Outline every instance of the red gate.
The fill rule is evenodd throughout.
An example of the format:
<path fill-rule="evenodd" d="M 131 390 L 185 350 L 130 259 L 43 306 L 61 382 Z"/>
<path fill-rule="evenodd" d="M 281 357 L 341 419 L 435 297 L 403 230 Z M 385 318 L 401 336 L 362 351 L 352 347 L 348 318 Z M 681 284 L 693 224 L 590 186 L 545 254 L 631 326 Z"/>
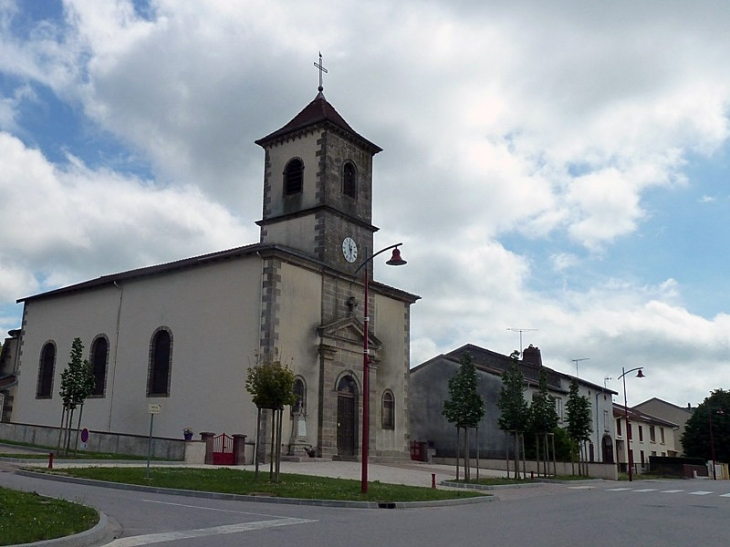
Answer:
<path fill-rule="evenodd" d="M 233 437 L 229 436 L 224 433 L 213 438 L 213 465 L 234 465 L 235 461 L 233 446 Z"/>

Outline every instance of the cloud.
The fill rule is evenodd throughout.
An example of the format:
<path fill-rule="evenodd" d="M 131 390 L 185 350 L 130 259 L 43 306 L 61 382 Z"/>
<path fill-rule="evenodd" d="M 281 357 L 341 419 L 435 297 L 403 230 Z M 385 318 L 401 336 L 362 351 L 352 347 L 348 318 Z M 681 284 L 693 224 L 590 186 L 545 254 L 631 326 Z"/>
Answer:
<path fill-rule="evenodd" d="M 52 288 L 109 272 L 248 243 L 256 231 L 242 227 L 241 221 L 218 204 L 209 201 L 195 188 L 157 188 L 145 181 L 103 170 L 91 170 L 73 157 L 69 158 L 70 167 L 62 170 L 54 166 L 37 150 L 29 149 L 18 139 L 6 133 L 0 133 L 0 190 L 4 198 L 0 202 L 0 294 L 8 301 L 38 290 Z"/>

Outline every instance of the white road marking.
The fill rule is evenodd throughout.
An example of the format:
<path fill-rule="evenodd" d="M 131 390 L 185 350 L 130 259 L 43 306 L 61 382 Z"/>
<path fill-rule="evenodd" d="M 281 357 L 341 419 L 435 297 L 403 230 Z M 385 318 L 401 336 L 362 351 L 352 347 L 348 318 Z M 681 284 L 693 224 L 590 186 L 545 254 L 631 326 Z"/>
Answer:
<path fill-rule="evenodd" d="M 617 492 L 620 491 L 627 491 L 632 489 L 623 487 L 621 488 L 615 488 L 607 489 L 607 491 Z"/>
<path fill-rule="evenodd" d="M 670 494 L 684 492 L 684 490 L 682 489 L 677 489 L 675 490 L 668 490 L 660 492 L 662 493 L 666 493 Z"/>
<path fill-rule="evenodd" d="M 225 525 L 202 529 L 170 532 L 134 536 L 117 539 L 105 545 L 111 547 L 133 547 L 177 540 L 217 535 L 230 534 L 283 526 L 311 523 L 316 521 L 307 519 L 286 518 L 280 519 Z"/>
<path fill-rule="evenodd" d="M 222 509 L 206 507 L 199 505 L 184 504 L 154 500 L 142 499 L 143 502 L 160 504 L 180 507 L 191 508 L 198 510 L 206 510 L 220 512 L 227 512 L 241 514 L 261 516 L 272 518 L 280 518 L 284 519 L 289 517 L 280 515 L 276 515 L 268 513 L 262 513 L 242 511 Z"/>
<path fill-rule="evenodd" d="M 719 496 L 721 497 L 730 497 L 730 493 L 726 493 L 728 494 L 723 494 Z"/>
<path fill-rule="evenodd" d="M 714 492 L 708 491 L 695 491 L 693 492 L 689 492 L 690 495 L 706 495 L 711 494 Z"/>
<path fill-rule="evenodd" d="M 658 490 L 654 488 L 648 488 L 646 489 L 638 489 L 634 491 L 636 492 L 652 492 Z"/>
<path fill-rule="evenodd" d="M 592 489 L 595 487 L 593 486 L 572 486 L 567 488 L 571 489 Z"/>

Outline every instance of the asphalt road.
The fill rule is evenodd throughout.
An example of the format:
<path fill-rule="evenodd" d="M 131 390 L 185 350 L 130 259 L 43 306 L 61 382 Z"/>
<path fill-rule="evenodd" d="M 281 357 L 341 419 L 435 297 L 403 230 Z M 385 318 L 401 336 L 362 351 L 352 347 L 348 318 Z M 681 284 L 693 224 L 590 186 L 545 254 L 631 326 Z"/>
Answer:
<path fill-rule="evenodd" d="M 610 546 L 621 545 L 726 547 L 730 540 L 730 481 L 636 481 L 632 483 L 600 481 L 589 484 L 552 484 L 534 488 L 500 490 L 498 502 L 451 507 L 387 510 L 336 508 L 218 500 L 129 491 L 64 483 L 0 472 L 0 485 L 78 501 L 99 508 L 123 527 L 122 537 L 108 544 L 112 547 L 130 547 L 134 545 L 159 545 L 238 547 L 243 544 L 263 547 L 289 545 L 300 547 L 339 546 L 368 547 L 481 546 L 513 546 L 545 547 L 573 545 Z"/>

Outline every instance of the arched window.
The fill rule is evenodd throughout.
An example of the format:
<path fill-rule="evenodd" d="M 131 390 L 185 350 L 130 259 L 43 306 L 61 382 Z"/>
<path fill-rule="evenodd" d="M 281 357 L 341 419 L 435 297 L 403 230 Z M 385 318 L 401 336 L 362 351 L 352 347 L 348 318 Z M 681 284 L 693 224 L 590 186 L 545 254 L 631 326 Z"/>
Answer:
<path fill-rule="evenodd" d="M 172 356 L 172 341 L 170 332 L 164 328 L 160 328 L 153 336 L 150 348 L 150 361 L 149 366 L 147 396 L 168 396 L 170 391 L 170 387 Z"/>
<path fill-rule="evenodd" d="M 303 174 L 304 166 L 301 160 L 296 158 L 289 161 L 286 166 L 284 173 L 284 192 L 286 196 L 295 195 L 293 194 L 301 193 L 303 188 Z"/>
<path fill-rule="evenodd" d="M 383 393 L 382 402 L 382 429 L 395 429 L 395 412 L 394 403 L 395 405 L 394 397 L 391 391 L 387 390 Z"/>
<path fill-rule="evenodd" d="M 306 391 L 304 381 L 300 378 L 296 378 L 294 382 L 293 391 L 295 399 L 295 403 L 292 405 L 291 410 L 292 413 L 297 413 L 302 415 L 306 415 Z"/>
<path fill-rule="evenodd" d="M 54 342 L 47 342 L 43 347 L 40 358 L 36 397 L 39 398 L 51 398 L 52 394 L 56 354 L 56 348 Z"/>
<path fill-rule="evenodd" d="M 106 379 L 108 360 L 108 352 L 109 346 L 107 338 L 102 334 L 93 341 L 91 349 L 91 363 L 95 380 L 95 385 L 91 395 L 95 397 L 103 397 L 105 393 Z"/>
<path fill-rule="evenodd" d="M 355 167 L 353 163 L 348 162 L 344 164 L 343 171 L 343 194 L 352 198 L 357 198 L 357 180 Z"/>

